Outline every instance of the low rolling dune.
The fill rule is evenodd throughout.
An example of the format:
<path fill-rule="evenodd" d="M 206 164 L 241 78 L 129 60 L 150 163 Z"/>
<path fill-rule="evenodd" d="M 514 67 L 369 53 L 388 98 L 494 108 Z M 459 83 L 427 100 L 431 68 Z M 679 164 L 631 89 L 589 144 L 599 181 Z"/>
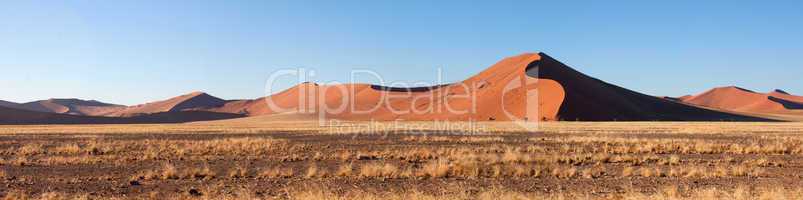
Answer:
<path fill-rule="evenodd" d="M 778 90 L 768 93 L 760 93 L 745 89 L 733 86 L 723 87 L 715 88 L 687 99 L 683 102 L 700 106 L 728 111 L 758 114 L 783 115 L 799 115 L 803 114 L 803 97 L 792 95 L 782 91 Z"/>
<path fill-rule="evenodd" d="M 113 104 L 110 104 L 92 100 L 70 99 L 48 99 L 21 104 L 21 109 L 40 112 L 46 112 L 66 114 L 92 116 L 101 116 L 124 109 L 125 106 Z"/>
<path fill-rule="evenodd" d="M 219 113 L 199 111 L 173 112 L 166 112 L 147 114 L 130 117 L 111 117 L 89 116 L 84 116 L 56 113 L 38 112 L 4 107 L 0 107 L 0 124 L 134 124 L 157 123 L 180 123 L 198 121 L 217 120 L 243 117 L 243 115 L 224 113 Z"/>

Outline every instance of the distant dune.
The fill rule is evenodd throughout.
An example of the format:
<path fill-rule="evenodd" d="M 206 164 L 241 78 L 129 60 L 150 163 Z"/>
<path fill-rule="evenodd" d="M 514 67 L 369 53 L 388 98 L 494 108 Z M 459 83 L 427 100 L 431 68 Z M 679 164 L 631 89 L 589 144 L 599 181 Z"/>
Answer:
<path fill-rule="evenodd" d="M 124 117 L 129 116 L 134 116 L 146 114 L 165 112 L 174 112 L 206 108 L 212 108 L 219 107 L 225 104 L 225 100 L 218 98 L 202 92 L 194 92 L 191 93 L 161 101 L 152 102 L 139 105 L 131 106 L 109 114 L 106 116 L 120 116 Z"/>
<path fill-rule="evenodd" d="M 0 100 L 0 107 L 1 107 L 11 108 L 20 109 L 20 104 L 13 102 L 6 101 Z"/>
<path fill-rule="evenodd" d="M 108 117 L 84 116 L 55 113 L 40 112 L 10 108 L 6 107 L 0 107 L 0 124 L 132 124 L 155 123 L 180 123 L 196 121 L 218 120 L 244 117 L 241 115 L 226 113 L 219 113 L 195 111 L 185 112 L 170 112 L 147 114 L 134 117 Z"/>
<path fill-rule="evenodd" d="M 803 96 L 798 96 L 790 94 L 782 90 L 777 89 L 772 92 L 768 93 L 768 95 L 773 97 L 782 99 L 788 101 L 796 102 L 799 103 L 803 103 Z"/>
<path fill-rule="evenodd" d="M 105 103 L 92 100 L 70 99 L 48 99 L 21 104 L 18 108 L 31 111 L 44 112 L 78 115 L 93 116 L 102 116 L 125 108 L 125 106 Z"/>
<path fill-rule="evenodd" d="M 803 117 L 803 97 L 792 95 L 781 90 L 777 90 L 767 93 L 761 93 L 734 86 L 723 87 L 715 88 L 705 92 L 684 100 L 687 103 L 700 106 L 727 111 L 731 111 L 763 115 L 798 116 Z"/>

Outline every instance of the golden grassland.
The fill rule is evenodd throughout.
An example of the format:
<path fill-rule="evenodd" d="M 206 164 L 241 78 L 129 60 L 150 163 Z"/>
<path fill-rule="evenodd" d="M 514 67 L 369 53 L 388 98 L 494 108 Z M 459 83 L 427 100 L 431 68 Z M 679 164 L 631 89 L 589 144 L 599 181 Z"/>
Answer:
<path fill-rule="evenodd" d="M 513 123 L 496 122 L 444 124 L 433 122 L 350 122 L 326 123 L 300 122 L 248 123 L 201 123 L 166 125 L 106 125 L 0 126 L 0 197 L 7 199 L 576 199 L 802 199 L 803 176 L 803 123 L 725 123 L 637 122 L 598 123 L 567 122 L 539 124 L 538 129 L 526 129 Z"/>

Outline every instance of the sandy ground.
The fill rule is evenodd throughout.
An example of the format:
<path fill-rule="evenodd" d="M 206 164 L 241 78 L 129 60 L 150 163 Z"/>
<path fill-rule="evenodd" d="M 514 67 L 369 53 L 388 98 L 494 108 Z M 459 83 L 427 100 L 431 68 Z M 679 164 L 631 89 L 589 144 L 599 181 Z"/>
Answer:
<path fill-rule="evenodd" d="M 287 122 L 231 124 L 208 123 L 165 125 L 24 126 L 1 126 L 0 131 L 0 196 L 19 196 L 38 197 L 44 195 L 79 196 L 93 198 L 153 199 L 180 198 L 301 199 L 310 191 L 326 191 L 318 196 L 347 196 L 355 194 L 412 194 L 474 198 L 490 189 L 518 194 L 553 195 L 619 199 L 640 195 L 669 195 L 666 191 L 678 190 L 680 197 L 711 188 L 727 191 L 734 190 L 758 191 L 799 189 L 803 172 L 803 124 L 795 123 L 544 123 L 536 130 L 526 130 L 510 123 L 461 124 L 450 128 L 435 123 L 411 122 L 398 124 L 354 122 L 318 126 L 317 122 Z"/>

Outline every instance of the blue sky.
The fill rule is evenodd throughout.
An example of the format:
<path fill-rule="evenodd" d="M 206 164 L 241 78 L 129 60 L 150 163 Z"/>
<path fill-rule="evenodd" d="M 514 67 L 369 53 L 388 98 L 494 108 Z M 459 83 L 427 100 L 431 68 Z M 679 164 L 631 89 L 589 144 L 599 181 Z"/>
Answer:
<path fill-rule="evenodd" d="M 317 81 L 348 81 L 350 69 L 371 69 L 382 75 L 385 80 L 436 81 L 438 68 L 442 68 L 447 81 L 461 80 L 484 69 L 504 57 L 527 52 L 544 52 L 591 76 L 647 94 L 676 96 L 700 92 L 718 86 L 736 85 L 761 92 L 779 88 L 792 93 L 803 94 L 803 58 L 803 4 L 798 1 L 616 1 L 612 3 L 597 1 L 240 1 L 139 1 L 3 1 L 0 8 L 0 99 L 20 102 L 57 97 L 76 97 L 129 105 L 166 98 L 198 90 L 227 99 L 252 98 L 264 96 L 265 81 L 271 72 L 285 68 L 302 67 L 315 70 Z"/>

